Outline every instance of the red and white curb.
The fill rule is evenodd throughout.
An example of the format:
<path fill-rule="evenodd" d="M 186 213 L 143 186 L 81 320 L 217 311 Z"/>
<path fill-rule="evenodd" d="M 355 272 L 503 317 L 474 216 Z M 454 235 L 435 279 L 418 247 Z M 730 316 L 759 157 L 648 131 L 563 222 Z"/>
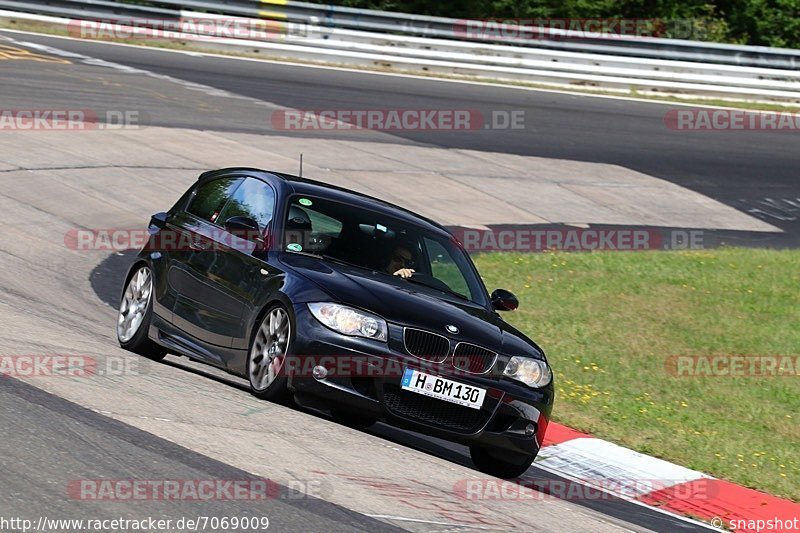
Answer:
<path fill-rule="evenodd" d="M 706 521 L 717 527 L 737 531 L 800 531 L 800 504 L 728 482 L 663 460 L 645 455 L 554 423 L 550 423 L 543 446 L 536 460 L 538 467 L 588 486 L 594 486 L 605 493 L 674 514 Z"/>

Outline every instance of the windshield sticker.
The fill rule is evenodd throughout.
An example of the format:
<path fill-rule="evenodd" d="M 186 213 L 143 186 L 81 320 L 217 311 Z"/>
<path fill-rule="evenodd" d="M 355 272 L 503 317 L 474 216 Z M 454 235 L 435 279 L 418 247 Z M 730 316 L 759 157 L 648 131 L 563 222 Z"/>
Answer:
<path fill-rule="evenodd" d="M 301 245 L 297 243 L 292 243 L 288 245 L 287 246 L 287 250 L 297 252 L 301 252 L 303 249 L 302 245 Z"/>
<path fill-rule="evenodd" d="M 305 198 L 301 198 L 299 201 L 300 204 L 304 206 L 309 206 L 313 205 L 313 202 L 309 199 Z"/>
<path fill-rule="evenodd" d="M 376 230 L 386 233 L 388 230 L 388 228 L 387 227 L 380 224 L 376 224 Z"/>

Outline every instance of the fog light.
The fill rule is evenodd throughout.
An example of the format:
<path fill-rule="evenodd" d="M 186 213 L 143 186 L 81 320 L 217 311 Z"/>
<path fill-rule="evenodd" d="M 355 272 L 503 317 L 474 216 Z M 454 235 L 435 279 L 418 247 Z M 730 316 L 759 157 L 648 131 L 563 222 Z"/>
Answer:
<path fill-rule="evenodd" d="M 534 424 L 528 424 L 525 429 L 525 436 L 527 437 L 531 437 L 535 435 L 536 433 L 536 425 Z"/>
<path fill-rule="evenodd" d="M 328 372 L 326 368 L 321 365 L 316 365 L 312 370 L 312 375 L 314 379 L 321 380 L 326 378 Z"/>

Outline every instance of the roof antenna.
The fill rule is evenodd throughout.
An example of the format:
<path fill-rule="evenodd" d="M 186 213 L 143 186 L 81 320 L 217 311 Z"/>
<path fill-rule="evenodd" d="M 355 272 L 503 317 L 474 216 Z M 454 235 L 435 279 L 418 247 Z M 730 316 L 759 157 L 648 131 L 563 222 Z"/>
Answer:
<path fill-rule="evenodd" d="M 299 173 L 299 177 L 302 177 L 303 175 L 303 153 L 301 153 L 300 156 L 300 164 Z"/>

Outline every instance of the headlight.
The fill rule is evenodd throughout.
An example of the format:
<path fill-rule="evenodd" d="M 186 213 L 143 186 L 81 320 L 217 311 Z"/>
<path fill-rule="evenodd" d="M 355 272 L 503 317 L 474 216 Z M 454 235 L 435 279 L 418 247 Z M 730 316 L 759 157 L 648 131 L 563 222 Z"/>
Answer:
<path fill-rule="evenodd" d="M 552 374 L 547 364 L 543 361 L 525 357 L 513 356 L 509 361 L 504 371 L 504 375 L 511 378 L 522 382 L 529 386 L 539 388 L 548 385 L 552 379 Z"/>
<path fill-rule="evenodd" d="M 387 326 L 385 321 L 377 316 L 363 311 L 332 303 L 309 303 L 308 307 L 316 319 L 326 326 L 345 335 L 364 337 L 383 341 L 387 341 Z"/>

